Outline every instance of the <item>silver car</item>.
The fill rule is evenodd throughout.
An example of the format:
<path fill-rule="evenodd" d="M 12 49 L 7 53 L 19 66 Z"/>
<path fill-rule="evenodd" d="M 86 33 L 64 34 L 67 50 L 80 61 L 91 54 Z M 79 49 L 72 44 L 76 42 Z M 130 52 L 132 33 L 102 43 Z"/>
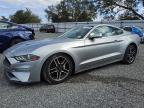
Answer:
<path fill-rule="evenodd" d="M 26 83 L 37 82 L 41 81 L 43 79 L 50 84 L 57 84 L 62 82 L 69 78 L 72 74 L 84 71 L 90 69 L 116 62 L 120 61 L 126 64 L 132 64 L 135 60 L 140 40 L 139 36 L 136 35 L 114 26 L 108 25 L 98 25 L 93 27 L 91 26 L 78 26 L 74 28 L 60 36 L 56 38 L 40 40 L 30 41 L 21 43 L 14 46 L 10 48 L 3 53 L 5 57 L 4 63 L 5 71 L 6 75 L 10 81 Z"/>

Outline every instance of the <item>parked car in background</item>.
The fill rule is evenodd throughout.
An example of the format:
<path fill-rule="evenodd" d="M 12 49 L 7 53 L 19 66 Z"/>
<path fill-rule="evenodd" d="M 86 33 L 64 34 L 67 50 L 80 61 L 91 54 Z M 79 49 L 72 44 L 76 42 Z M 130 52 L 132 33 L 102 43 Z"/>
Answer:
<path fill-rule="evenodd" d="M 20 42 L 29 40 L 33 40 L 35 35 L 34 30 L 25 26 L 15 24 L 15 23 L 8 22 L 2 21 L 0 21 L 0 52 L 2 52 L 6 49 Z"/>
<path fill-rule="evenodd" d="M 30 41 L 18 44 L 8 49 L 3 53 L 5 57 L 4 63 L 5 71 L 6 75 L 10 81 L 26 83 L 37 82 L 43 79 L 51 84 L 57 84 L 62 82 L 69 78 L 72 74 L 80 72 L 108 64 L 116 62 L 121 61 L 126 64 L 132 64 L 135 60 L 140 42 L 140 38 L 134 34 L 133 34 L 122 29 L 114 26 L 108 25 L 96 25 L 95 27 L 89 26 L 83 25 L 85 26 L 79 26 L 75 27 L 69 31 L 58 37 L 51 39 L 40 40 L 34 41 Z"/>
<path fill-rule="evenodd" d="M 55 33 L 55 29 L 54 25 L 50 24 L 52 25 L 44 24 L 45 25 L 41 26 L 39 31 L 41 32 L 54 33 Z"/>
<path fill-rule="evenodd" d="M 141 43 L 144 43 L 144 30 L 143 32 L 142 28 L 133 26 L 132 27 L 128 26 L 125 26 L 123 29 L 130 32 L 137 34 L 138 34 L 138 35 L 141 39 Z"/>

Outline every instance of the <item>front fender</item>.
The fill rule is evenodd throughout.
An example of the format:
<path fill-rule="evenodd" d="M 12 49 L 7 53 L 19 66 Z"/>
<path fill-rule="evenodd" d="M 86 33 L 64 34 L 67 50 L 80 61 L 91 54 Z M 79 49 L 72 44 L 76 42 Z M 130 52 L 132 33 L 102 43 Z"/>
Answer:
<path fill-rule="evenodd" d="M 56 50 L 52 52 L 47 55 L 42 59 L 41 63 L 42 65 L 41 66 L 41 70 L 43 65 L 49 57 L 55 54 L 59 53 L 63 53 L 69 55 L 73 60 L 75 64 L 75 71 L 77 71 L 78 62 L 77 62 L 79 58 L 77 56 L 66 50 L 62 50 L 56 51 Z"/>

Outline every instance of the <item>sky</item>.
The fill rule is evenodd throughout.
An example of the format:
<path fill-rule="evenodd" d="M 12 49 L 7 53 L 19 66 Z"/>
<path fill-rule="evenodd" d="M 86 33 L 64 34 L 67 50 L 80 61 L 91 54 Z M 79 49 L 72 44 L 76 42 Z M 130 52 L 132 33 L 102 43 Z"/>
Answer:
<path fill-rule="evenodd" d="M 42 22 L 47 22 L 47 19 L 45 17 L 46 13 L 45 15 L 44 9 L 48 8 L 46 7 L 50 5 L 55 5 L 59 3 L 61 0 L 0 0 L 0 16 L 10 17 L 8 16 L 14 14 L 17 10 L 24 9 L 28 8 L 32 10 L 33 13 L 38 15 L 42 20 Z"/>
<path fill-rule="evenodd" d="M 55 5 L 59 3 L 60 3 L 61 0 L 0 0 L 0 16 L 4 16 L 8 18 L 10 14 L 11 15 L 14 14 L 17 10 L 24 9 L 28 8 L 32 10 L 33 13 L 37 15 L 41 18 L 43 23 L 46 23 L 47 21 L 46 16 L 45 18 L 46 13 L 44 12 L 44 8 L 45 9 L 50 5 Z M 142 4 L 141 4 L 137 7 L 139 7 L 139 11 L 140 13 L 144 13 L 144 8 L 142 8 Z M 97 20 L 101 20 L 102 18 L 102 16 L 99 16 L 95 19 Z"/>

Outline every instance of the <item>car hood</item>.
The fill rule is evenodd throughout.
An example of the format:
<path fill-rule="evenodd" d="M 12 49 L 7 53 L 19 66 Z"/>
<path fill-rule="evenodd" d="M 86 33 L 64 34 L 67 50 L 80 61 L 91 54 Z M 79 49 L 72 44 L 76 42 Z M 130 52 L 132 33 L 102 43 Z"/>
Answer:
<path fill-rule="evenodd" d="M 25 29 L 30 31 L 34 31 L 35 30 L 31 28 L 26 26 L 21 25 L 17 25 L 19 29 L 20 28 L 25 28 Z"/>
<path fill-rule="evenodd" d="M 9 53 L 12 55 L 18 55 L 16 54 L 20 55 L 25 53 L 26 54 L 32 51 L 34 51 L 34 50 L 44 46 L 50 45 L 54 45 L 62 43 L 67 43 L 77 41 L 76 39 L 62 38 L 50 38 L 52 39 L 37 40 L 33 40 L 19 43 L 19 44 L 13 46 L 5 51 L 4 54 L 5 56 L 8 52 Z"/>

